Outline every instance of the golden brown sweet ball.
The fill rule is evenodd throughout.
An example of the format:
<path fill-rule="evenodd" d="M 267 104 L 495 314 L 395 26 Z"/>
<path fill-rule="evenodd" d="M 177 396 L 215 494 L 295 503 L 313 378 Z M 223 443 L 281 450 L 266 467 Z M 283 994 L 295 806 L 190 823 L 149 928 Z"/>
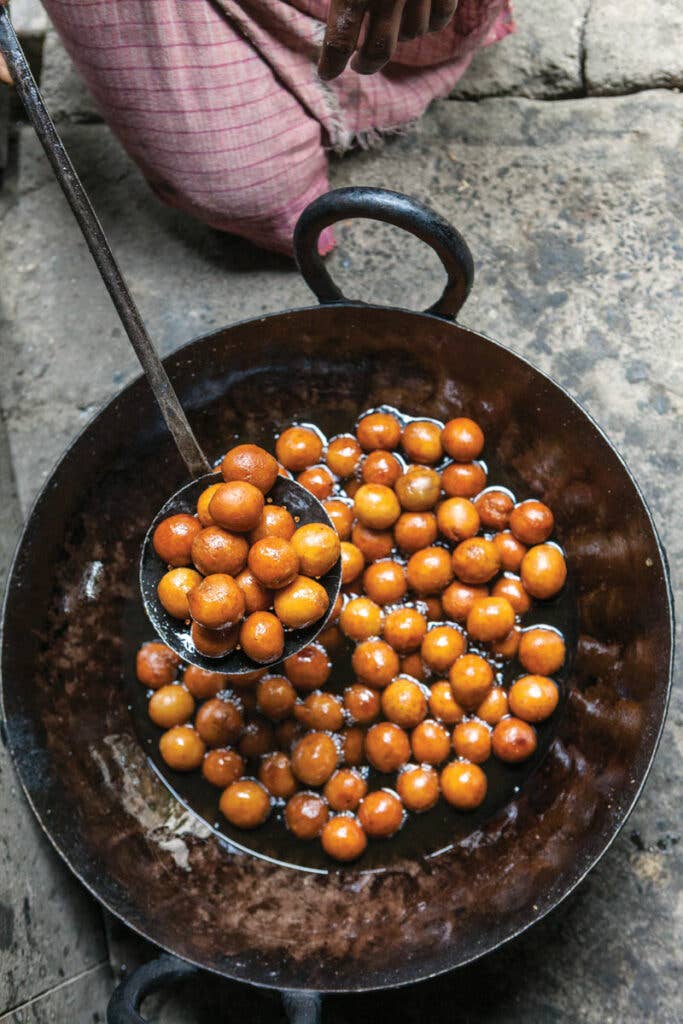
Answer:
<path fill-rule="evenodd" d="M 332 473 L 341 479 L 347 479 L 354 474 L 362 455 L 362 449 L 357 439 L 352 435 L 345 434 L 332 439 L 328 445 L 326 459 L 327 464 Z"/>
<path fill-rule="evenodd" d="M 206 577 L 188 592 L 187 596 L 190 614 L 194 620 L 209 629 L 223 629 L 238 623 L 244 614 L 245 607 L 244 598 L 234 579 L 226 574 L 213 574 Z"/>
<path fill-rule="evenodd" d="M 426 717 L 427 709 L 427 700 L 421 686 L 413 680 L 403 677 L 399 677 L 394 680 L 382 691 L 381 702 L 382 711 L 386 719 L 406 729 L 412 729 Z"/>
<path fill-rule="evenodd" d="M 199 736 L 195 729 L 188 725 L 179 725 L 173 727 L 164 733 L 159 742 L 159 748 L 162 759 L 172 769 L 176 771 L 191 771 L 200 767 L 206 750 L 206 746 Z"/>
<path fill-rule="evenodd" d="M 283 751 L 276 751 L 268 754 L 261 760 L 258 771 L 258 779 L 271 796 L 277 799 L 289 799 L 299 788 L 298 783 L 292 771 L 290 758 Z"/>
<path fill-rule="evenodd" d="M 550 537 L 554 528 L 554 518 L 551 509 L 543 503 L 534 499 L 528 499 L 516 505 L 510 515 L 509 522 L 510 530 L 519 541 L 529 546 L 541 544 Z"/>
<path fill-rule="evenodd" d="M 409 761 L 411 750 L 408 735 L 401 727 L 391 722 L 380 722 L 370 727 L 365 738 L 365 753 L 369 762 L 379 771 L 383 773 L 395 772 Z"/>
<path fill-rule="evenodd" d="M 449 497 L 437 507 L 437 523 L 439 531 L 449 542 L 456 543 L 476 535 L 480 527 L 480 518 L 476 507 L 469 499 L 458 497 Z"/>
<path fill-rule="evenodd" d="M 338 749 L 331 737 L 323 732 L 310 732 L 301 738 L 295 745 L 292 752 L 292 769 L 296 777 L 304 784 L 310 786 L 322 786 L 331 776 L 337 767 L 339 756 Z"/>
<path fill-rule="evenodd" d="M 358 597 L 348 601 L 341 612 L 339 621 L 342 632 L 351 639 L 357 642 L 380 636 L 382 628 L 382 608 L 368 597 Z"/>
<path fill-rule="evenodd" d="M 441 475 L 433 469 L 426 467 L 412 467 L 396 481 L 394 489 L 403 510 L 413 512 L 420 512 L 432 510 L 436 504 L 441 494 Z"/>
<path fill-rule="evenodd" d="M 505 598 L 512 606 L 516 615 L 524 615 L 531 607 L 532 602 L 522 583 L 520 578 L 512 574 L 507 574 L 497 580 L 492 589 L 492 596 Z"/>
<path fill-rule="evenodd" d="M 467 646 L 466 638 L 458 629 L 449 625 L 438 625 L 428 630 L 422 641 L 421 648 L 421 655 L 423 660 L 432 671 L 440 675 L 446 674 L 456 659 L 465 653 Z"/>
<path fill-rule="evenodd" d="M 383 638 L 394 650 L 400 653 L 406 653 L 418 649 L 427 631 L 427 622 L 425 616 L 415 608 L 401 607 L 390 612 L 385 618 L 383 632 Z"/>
<path fill-rule="evenodd" d="M 476 710 L 476 716 L 480 719 L 488 724 L 493 726 L 507 716 L 509 710 L 507 692 L 501 687 L 492 687 Z"/>
<path fill-rule="evenodd" d="M 136 656 L 136 673 L 138 681 L 143 685 L 151 689 L 157 689 L 162 686 L 172 683 L 177 677 L 181 661 L 178 655 L 161 642 L 153 641 L 142 645 Z"/>
<path fill-rule="evenodd" d="M 355 648 L 352 658 L 352 667 L 358 679 L 370 686 L 377 689 L 381 689 L 388 685 L 398 673 L 400 666 L 398 654 L 389 644 L 382 640 L 368 640 L 361 643 Z"/>
<path fill-rule="evenodd" d="M 363 484 L 354 495 L 354 511 L 357 518 L 364 526 L 377 530 L 383 530 L 392 527 L 402 512 L 395 492 L 390 488 L 380 484 Z"/>
<path fill-rule="evenodd" d="M 427 610 L 427 615 L 428 621 L 434 622 L 443 620 L 444 616 L 444 611 L 441 598 L 434 595 L 429 595 L 421 599 Z"/>
<path fill-rule="evenodd" d="M 192 515 L 182 513 L 170 516 L 162 521 L 154 531 L 152 541 L 155 552 L 163 562 L 173 567 L 189 566 L 192 561 L 192 546 L 195 538 L 201 529 L 201 524 L 198 518 Z"/>
<path fill-rule="evenodd" d="M 417 420 L 407 424 L 402 432 L 401 444 L 407 458 L 414 463 L 423 464 L 433 464 L 439 462 L 443 456 L 443 449 L 441 437 L 442 428 L 439 424 L 425 420 Z"/>
<path fill-rule="evenodd" d="M 459 580 L 455 580 L 441 595 L 444 614 L 450 619 L 459 623 L 464 623 L 476 600 L 490 596 L 487 585 L 473 585 L 463 583 Z"/>
<path fill-rule="evenodd" d="M 283 538 L 270 536 L 255 542 L 249 550 L 248 559 L 249 569 L 261 584 L 268 589 L 274 590 L 287 586 L 299 574 L 299 558 L 293 542 L 288 541 Z"/>
<path fill-rule="evenodd" d="M 275 613 L 284 625 L 296 629 L 304 628 L 320 620 L 327 612 L 329 605 L 329 598 L 324 588 L 320 583 L 300 574 L 287 586 L 275 592 L 274 603 Z"/>
<path fill-rule="evenodd" d="M 362 572 L 365 565 L 365 560 L 363 555 L 359 548 L 353 543 L 347 541 L 340 543 L 341 569 L 341 579 L 342 585 L 350 584 L 359 577 Z"/>
<path fill-rule="evenodd" d="M 259 489 L 264 495 L 272 489 L 278 474 L 278 466 L 275 458 L 262 448 L 252 444 L 241 444 L 228 451 L 221 462 L 221 473 L 225 482 L 238 481 L 247 482 Z"/>
<path fill-rule="evenodd" d="M 403 656 L 400 660 L 400 673 L 404 676 L 410 676 L 419 681 L 423 681 L 426 675 L 426 667 L 418 650 Z"/>
<path fill-rule="evenodd" d="M 478 458 L 484 448 L 484 435 L 479 425 L 469 418 L 460 417 L 451 420 L 446 423 L 442 432 L 441 439 L 444 449 L 450 457 L 458 462 L 469 462 Z"/>
<path fill-rule="evenodd" d="M 292 545 L 298 557 L 300 570 L 305 575 L 315 577 L 322 576 L 332 568 L 340 557 L 341 547 L 339 538 L 335 530 L 326 524 L 318 523 L 312 523 L 301 526 L 297 529 L 292 539 Z"/>
<path fill-rule="evenodd" d="M 407 591 L 407 580 L 405 568 L 398 562 L 391 560 L 381 560 L 367 567 L 363 576 L 363 588 L 367 596 L 379 605 L 394 604 L 400 601 Z"/>
<path fill-rule="evenodd" d="M 202 739 L 208 747 L 224 747 L 235 743 L 241 734 L 244 723 L 241 709 L 235 700 L 222 700 L 216 697 L 205 702 L 197 713 L 195 721 L 195 728 Z"/>
<path fill-rule="evenodd" d="M 464 716 L 464 709 L 456 702 L 449 682 L 445 680 L 439 680 L 431 686 L 428 704 L 430 714 L 438 720 L 448 725 L 453 725 L 462 720 Z"/>
<path fill-rule="evenodd" d="M 214 749 L 207 752 L 202 763 L 202 773 L 205 779 L 212 785 L 222 789 L 226 788 L 243 775 L 245 768 L 244 760 L 237 752 L 231 749 Z"/>
<path fill-rule="evenodd" d="M 493 684 L 494 674 L 490 665 L 481 655 L 471 654 L 465 654 L 456 660 L 449 671 L 449 679 L 455 700 L 463 707 L 469 710 L 476 708 L 486 697 Z"/>
<path fill-rule="evenodd" d="M 323 506 L 329 517 L 336 532 L 341 541 L 349 540 L 351 537 L 351 533 L 354 521 L 353 508 L 342 499 L 334 498 L 323 501 Z"/>
<path fill-rule="evenodd" d="M 341 698 L 334 694 L 328 693 L 313 692 L 308 695 L 303 702 L 296 705 L 295 710 L 295 718 L 307 729 L 330 732 L 338 732 L 344 723 L 344 712 Z"/>
<path fill-rule="evenodd" d="M 405 815 L 402 802 L 397 794 L 390 790 L 382 789 L 371 792 L 363 799 L 358 812 L 358 820 L 367 835 L 376 838 L 388 838 L 396 833 L 403 823 Z"/>
<path fill-rule="evenodd" d="M 250 614 L 243 623 L 240 630 L 240 644 L 245 654 L 254 661 L 263 664 L 271 663 L 280 659 L 284 651 L 285 639 L 282 623 L 277 616 L 267 611 L 258 611 Z"/>
<path fill-rule="evenodd" d="M 362 728 L 357 726 L 353 726 L 343 731 L 340 735 L 342 743 L 342 760 L 346 765 L 353 766 L 360 766 L 366 763 L 365 752 L 365 734 Z"/>
<path fill-rule="evenodd" d="M 397 545 L 405 554 L 411 554 L 432 545 L 438 536 L 437 519 L 433 512 L 403 512 L 394 525 L 394 537 Z"/>
<path fill-rule="evenodd" d="M 210 502 L 220 485 L 220 483 L 215 483 L 207 487 L 201 494 L 197 502 L 197 515 L 200 522 L 203 527 L 207 527 L 215 524 L 213 519 L 210 514 L 209 509 Z"/>
<path fill-rule="evenodd" d="M 324 786 L 324 796 L 332 810 L 338 812 L 344 812 L 355 811 L 367 792 L 367 783 L 361 774 L 357 770 L 344 768 L 336 771 Z"/>
<path fill-rule="evenodd" d="M 451 747 L 451 742 L 449 734 L 442 724 L 431 719 L 426 719 L 413 730 L 410 741 L 414 760 L 421 764 L 437 765 L 443 762 L 449 755 Z"/>
<path fill-rule="evenodd" d="M 563 588 L 567 575 L 567 569 L 564 557 L 560 550 L 552 544 L 541 544 L 529 549 L 522 560 L 520 571 L 522 582 L 527 592 L 533 597 L 540 599 L 548 599 L 554 596 Z"/>
<path fill-rule="evenodd" d="M 471 637 L 483 643 L 498 641 L 508 636 L 515 623 L 515 611 L 511 603 L 506 597 L 492 596 L 476 600 L 467 617 L 467 631 Z"/>
<path fill-rule="evenodd" d="M 533 726 L 516 717 L 510 717 L 502 720 L 495 726 L 492 737 L 492 744 L 495 755 L 501 760 L 508 763 L 519 763 L 531 757 L 537 748 L 537 737 Z"/>
<path fill-rule="evenodd" d="M 239 624 L 220 630 L 208 629 L 197 622 L 191 622 L 191 637 L 197 651 L 207 657 L 214 658 L 219 658 L 224 656 L 235 648 L 239 639 Z"/>
<path fill-rule="evenodd" d="M 392 552 L 394 544 L 394 538 L 391 530 L 375 530 L 367 527 L 360 523 L 356 522 L 353 527 L 351 535 L 352 542 L 361 552 L 366 562 L 373 562 L 388 557 Z"/>
<path fill-rule="evenodd" d="M 231 824 L 242 829 L 250 829 L 255 828 L 262 824 L 270 814 L 271 806 L 271 799 L 265 787 L 255 780 L 243 778 L 232 783 L 222 794 L 219 803 L 219 807 L 221 812 Z"/>
<path fill-rule="evenodd" d="M 502 531 L 507 527 L 510 515 L 514 507 L 514 500 L 507 491 L 495 488 L 490 488 L 476 498 L 475 505 L 483 528 L 488 531 Z"/>
<path fill-rule="evenodd" d="M 333 859 L 344 862 L 350 862 L 360 857 L 367 847 L 367 839 L 363 829 L 356 819 L 345 814 L 341 814 L 329 819 L 323 827 L 321 834 L 321 841 L 324 851 Z"/>
<path fill-rule="evenodd" d="M 221 673 L 208 671 L 194 665 L 188 665 L 183 676 L 184 685 L 193 697 L 198 700 L 208 699 L 214 697 L 228 686 L 228 678 Z"/>
<path fill-rule="evenodd" d="M 294 473 L 298 473 L 315 464 L 319 463 L 323 452 L 323 443 L 319 434 L 311 428 L 300 426 L 292 426 L 284 431 L 278 438 L 276 442 L 276 455 L 279 462 L 288 470 Z"/>
<path fill-rule="evenodd" d="M 196 535 L 192 545 L 192 561 L 199 572 L 206 576 L 216 573 L 224 573 L 235 576 L 242 571 L 246 564 L 249 548 L 246 540 L 243 536 L 231 533 L 218 526 L 211 526 L 203 529 Z"/>
<path fill-rule="evenodd" d="M 239 753 L 246 759 L 258 759 L 273 749 L 275 744 L 274 733 L 271 723 L 261 717 L 254 717 L 245 725 L 238 744 Z"/>
<path fill-rule="evenodd" d="M 377 450 L 369 452 L 362 462 L 361 472 L 362 483 L 383 485 L 391 488 L 404 471 L 404 466 L 397 456 L 387 451 Z"/>
<path fill-rule="evenodd" d="M 318 644 L 310 644 L 285 660 L 284 666 L 287 677 L 297 690 L 307 692 L 322 688 L 327 681 L 331 672 L 331 663 L 328 655 L 324 648 Z"/>
<path fill-rule="evenodd" d="M 488 760 L 491 754 L 491 733 L 489 728 L 481 722 L 472 720 L 460 722 L 456 725 L 452 737 L 453 748 L 457 756 L 476 764 L 481 764 Z"/>
<path fill-rule="evenodd" d="M 486 487 L 487 477 L 484 467 L 479 462 L 454 462 L 445 467 L 442 473 L 442 486 L 445 493 L 451 497 L 471 498 L 477 495 Z"/>
<path fill-rule="evenodd" d="M 240 533 L 246 533 L 256 528 L 264 509 L 264 498 L 262 492 L 251 484 L 243 481 L 232 481 L 218 487 L 209 504 L 209 512 L 215 523 L 229 531 Z"/>
<path fill-rule="evenodd" d="M 375 449 L 392 450 L 398 447 L 401 437 L 401 425 L 397 418 L 390 413 L 376 412 L 363 416 L 358 423 L 356 430 L 356 434 L 359 442 L 365 451 L 371 451 Z"/>
<path fill-rule="evenodd" d="M 354 722 L 365 726 L 376 720 L 380 713 L 381 703 L 379 691 L 361 683 L 355 683 L 345 689 L 344 694 L 344 707 L 347 713 Z"/>
<path fill-rule="evenodd" d="M 522 560 L 527 551 L 527 547 L 517 540 L 508 529 L 499 533 L 496 533 L 492 539 L 498 551 L 502 570 L 514 573 L 518 571 Z"/>
<path fill-rule="evenodd" d="M 327 467 L 323 466 L 313 466 L 304 470 L 296 476 L 297 482 L 321 501 L 329 497 L 334 489 L 335 480 Z"/>
<path fill-rule="evenodd" d="M 167 729 L 188 722 L 193 716 L 195 705 L 193 697 L 183 686 L 176 684 L 169 684 L 161 687 L 154 692 L 148 704 L 148 713 L 151 720 L 160 728 Z"/>
<path fill-rule="evenodd" d="M 467 762 L 456 761 L 449 764 L 442 770 L 440 778 L 441 793 L 448 803 L 461 810 L 472 810 L 481 805 L 486 796 L 487 788 L 487 782 L 486 775 L 478 765 Z"/>
<path fill-rule="evenodd" d="M 516 655 L 518 650 L 521 634 L 521 630 L 516 624 L 507 636 L 490 644 L 491 651 L 496 655 L 508 660 L 513 659 Z"/>
<path fill-rule="evenodd" d="M 291 540 L 297 527 L 290 512 L 283 506 L 266 503 L 258 523 L 248 536 L 251 544 L 266 537 L 280 537 L 286 540 Z"/>
<path fill-rule="evenodd" d="M 255 611 L 263 611 L 269 609 L 273 601 L 273 592 L 264 586 L 256 577 L 250 569 L 244 569 L 235 577 L 235 581 L 243 595 L 245 606 L 245 613 L 249 614 Z"/>
<path fill-rule="evenodd" d="M 167 612 L 173 617 L 184 620 L 190 618 L 190 613 L 188 597 L 189 593 L 202 582 L 202 577 L 196 570 L 187 568 L 175 568 L 164 574 L 158 584 L 157 590 L 159 601 Z"/>
<path fill-rule="evenodd" d="M 463 541 L 455 548 L 452 558 L 452 564 L 455 574 L 461 582 L 474 585 L 478 585 L 488 582 L 500 570 L 500 560 L 497 549 L 493 542 L 482 537 L 473 537 Z"/>
<path fill-rule="evenodd" d="M 520 663 L 530 673 L 549 676 L 559 670 L 565 661 L 566 651 L 564 639 L 558 632 L 550 628 L 534 627 L 523 632 L 520 641 L 518 654 Z"/>
<path fill-rule="evenodd" d="M 303 727 L 293 718 L 283 720 L 275 727 L 274 734 L 275 742 L 278 748 L 286 752 L 290 752 L 294 743 L 298 741 L 304 733 Z"/>
<path fill-rule="evenodd" d="M 296 692 L 291 682 L 285 677 L 280 675 L 264 676 L 257 684 L 257 705 L 260 712 L 266 717 L 273 721 L 280 721 L 290 717 L 293 713 L 297 698 Z"/>
<path fill-rule="evenodd" d="M 432 546 L 416 552 L 410 556 L 406 569 L 408 585 L 419 596 L 439 594 L 452 582 L 453 572 L 450 553 L 444 547 Z"/>
<path fill-rule="evenodd" d="M 543 721 L 552 715 L 556 708 L 559 700 L 559 694 L 558 687 L 552 679 L 541 675 L 526 675 L 515 681 L 509 692 L 509 703 L 512 714 L 526 722 L 534 723 Z"/>
<path fill-rule="evenodd" d="M 326 801 L 317 793 L 304 791 L 297 793 L 289 799 L 285 808 L 284 818 L 288 830 L 298 839 L 309 841 L 319 836 L 329 817 L 329 809 Z"/>
<path fill-rule="evenodd" d="M 398 775 L 396 784 L 398 793 L 406 809 L 414 813 L 422 813 L 432 808 L 438 802 L 440 791 L 438 774 L 433 767 L 425 765 L 408 765 Z"/>

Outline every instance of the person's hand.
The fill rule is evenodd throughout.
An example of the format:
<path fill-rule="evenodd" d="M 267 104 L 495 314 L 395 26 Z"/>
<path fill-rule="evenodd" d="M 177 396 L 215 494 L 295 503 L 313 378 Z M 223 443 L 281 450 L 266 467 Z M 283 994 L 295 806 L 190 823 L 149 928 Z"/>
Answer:
<path fill-rule="evenodd" d="M 4 57 L 0 53 L 0 82 L 10 85 L 12 84 L 12 79 L 6 64 Z M 0 0 L 0 7 L 7 5 L 8 0 Z"/>
<path fill-rule="evenodd" d="M 341 74 L 352 55 L 351 68 L 360 74 L 372 74 L 380 70 L 391 58 L 399 41 L 412 39 L 444 28 L 455 12 L 459 0 L 331 0 L 322 50 L 319 62 L 319 72 L 322 79 L 331 80 Z M 363 41 L 359 47 L 360 31 L 367 14 L 367 26 Z"/>

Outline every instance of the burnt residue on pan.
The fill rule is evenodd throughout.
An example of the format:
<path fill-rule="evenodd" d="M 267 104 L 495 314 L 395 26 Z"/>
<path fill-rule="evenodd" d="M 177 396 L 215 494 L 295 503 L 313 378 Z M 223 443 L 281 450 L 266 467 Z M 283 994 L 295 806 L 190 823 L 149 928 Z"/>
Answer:
<path fill-rule="evenodd" d="M 177 802 L 144 757 L 129 709 L 128 675 L 135 643 L 138 597 L 134 570 L 145 526 L 163 500 L 183 482 L 183 471 L 142 384 L 127 389 L 90 427 L 60 465 L 29 526 L 15 567 L 7 611 L 4 669 L 5 707 L 10 741 L 27 791 L 57 845 L 101 899 L 154 941 L 209 968 L 274 987 L 346 990 L 408 982 L 456 965 L 491 949 L 545 913 L 575 884 L 611 839 L 638 791 L 656 744 L 666 703 L 671 646 L 669 600 L 662 557 L 649 517 L 627 472 L 602 435 L 561 391 L 509 352 L 464 329 L 419 314 L 347 307 L 294 312 L 240 325 L 188 347 L 169 360 L 169 368 L 203 446 L 213 457 L 240 435 L 259 443 L 296 418 L 315 421 L 328 433 L 347 427 L 363 409 L 385 403 L 443 420 L 461 412 L 481 421 L 497 462 L 556 512 L 558 536 L 567 551 L 576 593 L 578 628 L 564 712 L 543 762 L 512 798 L 469 830 L 458 823 L 452 849 L 437 857 L 399 856 L 381 873 L 344 868 L 320 875 L 279 866 L 233 848 Z"/>

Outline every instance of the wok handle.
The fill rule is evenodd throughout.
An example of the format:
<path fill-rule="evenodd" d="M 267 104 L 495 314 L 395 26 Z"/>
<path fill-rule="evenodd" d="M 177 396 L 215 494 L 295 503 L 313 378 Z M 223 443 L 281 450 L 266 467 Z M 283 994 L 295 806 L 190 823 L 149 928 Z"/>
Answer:
<path fill-rule="evenodd" d="M 405 229 L 429 245 L 439 257 L 447 273 L 447 282 L 441 297 L 426 312 L 448 319 L 455 317 L 466 300 L 474 281 L 474 266 L 471 251 L 461 234 L 441 216 L 417 199 L 384 189 L 367 187 L 351 187 L 331 191 L 314 200 L 302 213 L 295 228 L 294 239 L 295 257 L 302 276 L 321 304 L 332 304 L 347 300 L 330 275 L 318 250 L 318 239 L 323 229 L 343 219 L 357 217 L 382 221 Z"/>
<path fill-rule="evenodd" d="M 107 1024 L 147 1024 L 138 1011 L 144 999 L 153 992 L 167 985 L 174 984 L 197 973 L 197 967 L 177 957 L 167 954 L 162 954 L 157 958 L 144 964 L 118 984 L 111 997 L 107 1009 Z"/>
<path fill-rule="evenodd" d="M 76 219 L 121 321 L 180 453 L 191 475 L 195 478 L 210 472 L 211 468 L 196 439 L 161 361 L 147 332 L 140 314 L 94 210 L 45 105 L 13 28 L 6 6 L 0 6 L 0 51 L 5 58 L 17 91 L 60 186 Z"/>
<path fill-rule="evenodd" d="M 199 972 L 197 967 L 173 955 L 162 954 L 157 958 L 141 966 L 119 984 L 112 994 L 107 1009 L 107 1024 L 147 1024 L 139 1012 L 141 1004 L 146 997 L 159 989 L 186 979 Z M 322 999 L 319 992 L 303 991 L 285 991 L 281 993 L 286 1016 L 290 1024 L 320 1024 Z"/>

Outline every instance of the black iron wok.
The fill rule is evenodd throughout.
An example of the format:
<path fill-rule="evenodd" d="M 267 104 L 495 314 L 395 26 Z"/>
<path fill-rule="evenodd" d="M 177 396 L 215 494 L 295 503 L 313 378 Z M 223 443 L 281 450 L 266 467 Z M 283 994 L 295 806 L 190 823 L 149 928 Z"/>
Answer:
<path fill-rule="evenodd" d="M 625 465 L 601 431 L 565 391 L 508 349 L 453 322 L 472 283 L 471 256 L 457 232 L 419 202 L 381 190 L 349 189 L 324 196 L 304 212 L 295 237 L 299 266 L 322 305 L 249 320 L 193 341 L 164 362 L 204 451 L 217 457 L 227 435 L 265 441 L 293 419 L 312 420 L 328 433 L 347 428 L 364 408 L 386 404 L 440 419 L 469 414 L 485 427 L 488 455 L 516 481 L 519 494 L 538 496 L 552 506 L 575 588 L 578 622 L 564 709 L 545 757 L 515 794 L 470 829 L 454 828 L 452 847 L 437 856 L 403 854 L 374 872 L 358 866 L 315 873 L 276 863 L 219 837 L 177 800 L 139 745 L 128 694 L 136 647 L 148 630 L 137 586 L 137 556 L 148 523 L 165 498 L 182 484 L 186 473 L 147 385 L 138 379 L 108 404 L 72 444 L 39 495 L 18 546 L 5 599 L 2 654 L 3 704 L 8 742 L 27 797 L 55 848 L 94 895 L 131 927 L 172 954 L 139 971 L 115 996 L 108 1015 L 113 1022 L 142 1020 L 135 1009 L 148 989 L 202 966 L 224 976 L 287 992 L 287 1007 L 301 1021 L 314 1019 L 318 993 L 356 991 L 407 984 L 452 969 L 487 953 L 535 923 L 563 900 L 605 852 L 634 805 L 649 770 L 663 725 L 671 679 L 672 611 L 665 559 L 646 505 Z M 404 227 L 434 246 L 449 276 L 442 298 L 425 314 L 347 302 L 331 281 L 317 253 L 316 239 L 324 226 L 349 216 L 373 217 Z"/>

